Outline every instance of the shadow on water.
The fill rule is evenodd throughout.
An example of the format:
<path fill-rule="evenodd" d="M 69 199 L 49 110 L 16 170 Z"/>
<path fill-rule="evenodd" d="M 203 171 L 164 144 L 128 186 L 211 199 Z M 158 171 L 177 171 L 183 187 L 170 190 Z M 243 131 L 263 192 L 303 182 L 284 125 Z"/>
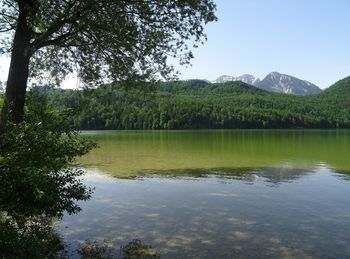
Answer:
<path fill-rule="evenodd" d="M 308 168 L 296 168 L 292 166 L 256 168 L 230 168 L 154 170 L 151 176 L 141 176 L 131 179 L 120 179 L 91 172 L 86 177 L 86 183 L 97 188 L 93 199 L 82 204 L 83 211 L 78 216 L 66 216 L 59 227 L 65 241 L 72 244 L 72 249 L 88 238 L 96 240 L 110 240 L 116 248 L 135 237 L 156 248 L 162 258 L 314 258 L 345 258 L 350 256 L 350 207 L 350 187 L 348 175 L 340 174 L 325 166 L 316 165 Z"/>

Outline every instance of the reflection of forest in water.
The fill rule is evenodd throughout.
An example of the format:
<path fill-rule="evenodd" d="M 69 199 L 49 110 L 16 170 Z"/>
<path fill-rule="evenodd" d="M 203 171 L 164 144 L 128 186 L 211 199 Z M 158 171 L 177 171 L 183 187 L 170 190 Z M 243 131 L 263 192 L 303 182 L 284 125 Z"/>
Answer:
<path fill-rule="evenodd" d="M 314 173 L 319 169 L 318 167 L 306 169 L 304 168 L 294 168 L 290 166 L 286 166 L 282 167 L 277 167 L 255 168 L 224 168 L 202 169 L 189 169 L 167 170 L 162 171 L 158 170 L 153 170 L 147 171 L 148 175 L 154 176 L 155 177 L 160 176 L 177 178 L 175 177 L 192 177 L 197 178 L 213 177 L 217 178 L 219 182 L 225 183 L 229 183 L 235 180 L 243 181 L 247 183 L 251 183 L 255 182 L 258 178 L 262 179 L 265 183 L 271 183 L 277 185 L 284 182 L 288 182 L 297 181 L 301 178 Z M 346 180 L 350 180 L 350 175 L 346 174 L 349 172 L 341 171 L 343 172 L 337 172 L 342 179 Z M 140 175 L 144 175 L 145 173 L 139 171 Z M 137 178 L 138 177 L 132 177 L 128 179 Z"/>
<path fill-rule="evenodd" d="M 279 130 L 229 130 L 193 131 L 124 131 L 100 132 L 96 135 L 88 135 L 98 142 L 99 147 L 80 160 L 83 165 L 118 177 L 142 176 L 157 172 L 189 170 L 210 170 L 214 168 L 226 170 L 225 168 L 281 168 L 303 168 L 307 169 L 323 165 L 339 171 L 350 171 L 350 159 L 348 159 L 348 151 L 350 147 L 350 130 L 344 130 L 339 131 L 333 130 Z"/>

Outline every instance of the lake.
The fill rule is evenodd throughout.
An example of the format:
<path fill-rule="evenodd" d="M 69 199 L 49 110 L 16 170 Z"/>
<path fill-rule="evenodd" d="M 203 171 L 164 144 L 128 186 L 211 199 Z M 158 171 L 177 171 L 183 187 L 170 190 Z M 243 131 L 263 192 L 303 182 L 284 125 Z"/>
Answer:
<path fill-rule="evenodd" d="M 57 228 L 64 241 L 70 245 L 70 256 L 76 256 L 75 250 L 83 240 L 108 240 L 117 248 L 134 239 L 138 239 L 156 249 L 162 258 L 350 258 L 350 130 L 189 130 L 185 131 L 91 131 L 82 133 L 96 140 L 99 147 L 80 159 L 81 164 L 88 170 L 84 180 L 87 185 L 95 188 L 92 200 L 80 203 L 82 210 L 78 215 L 66 215 Z"/>

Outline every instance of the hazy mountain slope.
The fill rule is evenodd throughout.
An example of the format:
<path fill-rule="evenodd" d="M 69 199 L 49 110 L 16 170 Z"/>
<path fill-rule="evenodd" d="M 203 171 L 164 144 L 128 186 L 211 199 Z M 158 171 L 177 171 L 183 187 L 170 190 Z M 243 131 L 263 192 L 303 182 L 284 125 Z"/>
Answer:
<path fill-rule="evenodd" d="M 296 95 L 310 95 L 320 93 L 321 89 L 315 85 L 307 81 L 299 79 L 295 77 L 283 74 L 277 72 L 273 72 L 268 74 L 265 78 L 255 85 L 260 88 L 268 91 L 277 92 Z"/>
<path fill-rule="evenodd" d="M 241 81 L 248 84 L 253 85 L 259 88 L 266 90 L 266 91 L 283 93 L 297 95 L 310 95 L 320 93 L 321 89 L 315 85 L 307 81 L 299 79 L 295 77 L 289 75 L 281 74 L 277 72 L 270 73 L 262 80 L 254 76 L 249 74 L 245 74 L 237 77 L 227 75 L 223 75 L 219 77 L 215 80 L 210 83 L 222 83 L 234 81 Z"/>

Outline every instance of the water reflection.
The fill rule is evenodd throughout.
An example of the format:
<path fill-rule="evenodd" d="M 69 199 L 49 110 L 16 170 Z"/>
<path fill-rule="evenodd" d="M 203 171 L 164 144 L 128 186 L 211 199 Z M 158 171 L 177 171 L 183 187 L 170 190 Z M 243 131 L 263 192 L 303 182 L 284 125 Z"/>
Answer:
<path fill-rule="evenodd" d="M 218 179 L 218 182 L 223 183 L 229 184 L 233 182 L 232 180 L 239 180 L 243 181 L 248 184 L 252 184 L 260 178 L 264 181 L 273 184 L 277 185 L 283 182 L 291 182 L 316 171 L 319 168 L 295 168 L 288 164 L 283 166 L 277 167 L 259 168 L 220 168 L 204 169 L 206 168 L 198 169 L 188 169 L 166 170 L 151 170 L 147 171 L 149 177 L 153 175 L 155 177 L 162 176 L 179 178 L 180 177 L 192 177 L 196 178 L 201 177 L 214 177 Z M 140 176 L 135 176 L 128 179 L 135 179 L 140 178 Z M 145 175 L 146 173 L 139 171 L 139 175 Z"/>
<path fill-rule="evenodd" d="M 133 177 L 141 175 L 148 175 L 154 171 L 185 170 L 196 168 L 206 169 L 219 168 L 275 167 L 279 169 L 280 165 L 291 164 L 291 167 L 302 168 L 309 168 L 317 164 L 324 164 L 337 170 L 350 170 L 350 160 L 348 156 L 350 145 L 350 130 L 344 130 L 224 130 L 204 130 L 200 131 L 126 131 L 99 132 L 99 134 L 90 136 L 97 141 L 100 147 L 82 158 L 81 161 L 84 165 L 118 177 Z"/>
<path fill-rule="evenodd" d="M 89 238 L 100 240 L 107 239 L 114 243 L 116 247 L 136 238 L 154 247 L 163 258 L 345 258 L 350 256 L 350 185 L 348 176 L 340 175 L 328 167 L 316 165 L 309 168 L 299 168 L 285 165 L 278 168 L 222 168 L 187 170 L 153 171 L 158 174 L 150 177 L 139 177 L 131 180 L 114 178 L 90 171 L 86 179 L 87 184 L 97 187 L 93 199 L 82 204 L 83 211 L 79 215 L 65 217 L 59 228 L 65 240 L 72 244 L 72 250 L 78 246 L 77 240 L 82 241 Z"/>

